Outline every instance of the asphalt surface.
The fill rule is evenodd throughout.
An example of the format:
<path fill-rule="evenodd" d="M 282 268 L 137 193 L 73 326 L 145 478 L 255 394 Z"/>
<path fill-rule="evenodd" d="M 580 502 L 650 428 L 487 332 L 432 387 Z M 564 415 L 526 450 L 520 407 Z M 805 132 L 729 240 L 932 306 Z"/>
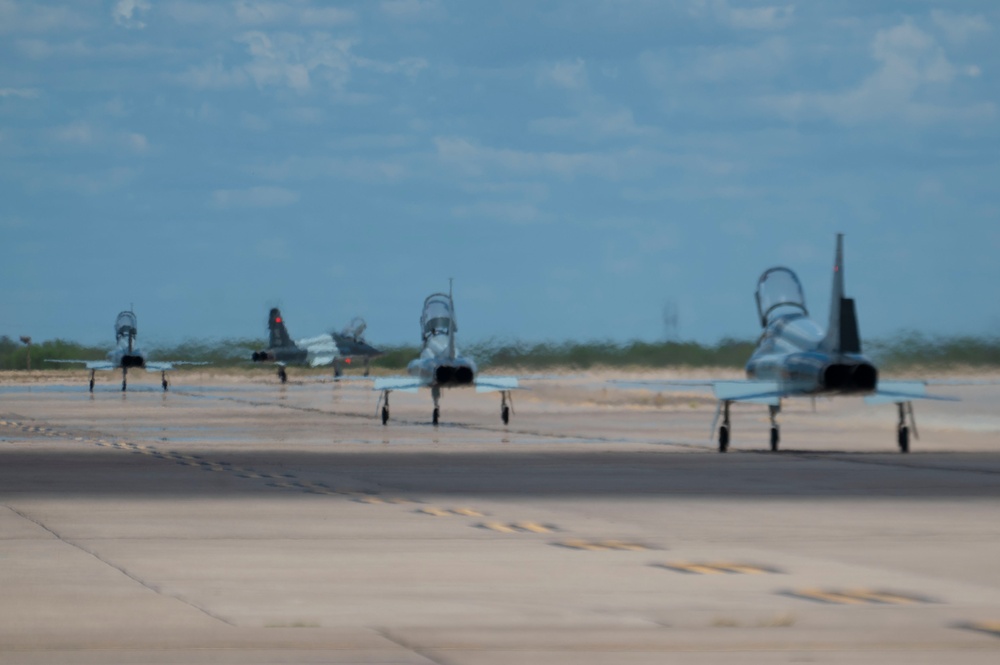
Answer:
<path fill-rule="evenodd" d="M 83 381 L 5 383 L 0 389 L 0 663 L 428 663 L 482 665 L 497 663 L 997 663 L 1000 654 L 1000 385 L 946 386 L 938 391 L 963 398 L 961 402 L 916 404 L 920 436 L 906 456 L 895 451 L 895 410 L 848 400 L 788 403 L 782 416 L 782 451 L 765 452 L 769 423 L 763 407 L 734 407 L 732 449 L 722 456 L 707 435 L 715 407 L 697 393 L 665 396 L 608 388 L 599 376 L 540 381 L 517 395 L 512 423 L 502 426 L 496 395 L 450 390 L 443 398 L 441 427 L 431 426 L 429 395 L 392 395 L 389 426 L 376 419 L 376 396 L 363 381 L 277 384 L 178 373 L 168 394 L 158 391 L 158 376 L 136 378 L 124 396 L 109 379 L 90 396 Z"/>

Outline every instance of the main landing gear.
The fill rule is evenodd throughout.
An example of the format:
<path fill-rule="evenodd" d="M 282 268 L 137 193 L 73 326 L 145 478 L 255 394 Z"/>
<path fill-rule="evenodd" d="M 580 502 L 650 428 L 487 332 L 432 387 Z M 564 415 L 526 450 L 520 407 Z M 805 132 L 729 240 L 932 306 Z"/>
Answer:
<path fill-rule="evenodd" d="M 282 384 L 287 384 L 288 377 L 284 366 L 279 366 L 277 374 L 279 379 Z"/>
<path fill-rule="evenodd" d="M 901 453 L 909 453 L 909 441 L 910 427 L 907 426 L 907 419 L 912 427 L 914 438 L 919 438 L 912 406 L 912 402 L 897 402 L 898 412 L 897 441 Z"/>
<path fill-rule="evenodd" d="M 365 377 L 369 377 L 370 373 L 370 358 L 366 357 L 365 356 L 364 363 L 364 371 L 363 376 Z"/>
<path fill-rule="evenodd" d="M 435 427 L 439 424 L 440 408 L 439 410 L 440 388 L 437 386 L 432 386 L 431 390 L 434 407 L 432 415 L 432 423 Z"/>
<path fill-rule="evenodd" d="M 125 392 L 127 388 L 127 367 L 122 367 L 122 386 L 121 388 L 122 392 Z"/>
<path fill-rule="evenodd" d="M 168 390 L 168 382 L 165 371 L 161 371 L 161 383 L 162 387 L 165 392 Z"/>
<path fill-rule="evenodd" d="M 769 414 L 771 427 L 770 432 L 770 449 L 772 452 L 776 452 L 779 446 L 780 436 L 779 427 L 776 421 L 776 418 L 781 409 L 780 401 L 778 405 L 769 405 Z"/>
<path fill-rule="evenodd" d="M 379 401 L 382 405 L 381 412 L 381 420 L 383 425 L 387 424 L 389 417 L 389 395 L 390 391 L 386 390 L 382 394 Z"/>
<path fill-rule="evenodd" d="M 334 379 L 336 380 L 340 379 L 343 373 L 340 364 L 336 359 L 332 362 L 334 370 Z"/>
<path fill-rule="evenodd" d="M 510 391 L 501 391 L 501 419 L 506 426 L 509 422 L 510 416 L 513 411 L 513 401 Z M 510 403 L 508 406 L 508 400 Z"/>
<path fill-rule="evenodd" d="M 95 384 L 95 371 L 97 370 L 92 369 L 90 375 L 89 386 L 89 390 L 92 394 L 93 393 Z"/>
<path fill-rule="evenodd" d="M 723 401 L 721 405 L 723 416 L 722 424 L 719 429 L 718 450 L 721 454 L 727 452 L 730 438 L 730 401 Z"/>

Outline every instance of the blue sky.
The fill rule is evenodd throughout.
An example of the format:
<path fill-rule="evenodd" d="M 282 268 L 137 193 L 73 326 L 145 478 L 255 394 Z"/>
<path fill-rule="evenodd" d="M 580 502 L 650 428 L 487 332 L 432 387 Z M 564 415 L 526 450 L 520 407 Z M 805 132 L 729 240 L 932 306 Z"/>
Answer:
<path fill-rule="evenodd" d="M 674 303 L 680 338 L 707 341 L 758 334 L 752 295 L 758 275 L 773 264 L 789 265 L 802 277 L 811 309 L 825 321 L 835 232 L 845 232 L 847 291 L 857 298 L 863 335 L 880 338 L 908 328 L 943 334 L 995 334 L 1000 325 L 1000 38 L 1000 6 L 995 2 L 737 2 L 733 0 L 564 0 L 491 3 L 432 0 L 221 2 L 130 0 L 51 2 L 0 0 L 0 231 L 3 247 L 0 334 L 107 342 L 116 312 L 134 302 L 143 340 L 156 343 L 196 337 L 264 336 L 267 306 L 281 304 L 293 335 L 302 338 L 365 316 L 373 343 L 415 342 L 422 299 L 454 277 L 461 336 L 470 341 L 495 336 L 531 340 L 664 338 L 664 304 Z"/>

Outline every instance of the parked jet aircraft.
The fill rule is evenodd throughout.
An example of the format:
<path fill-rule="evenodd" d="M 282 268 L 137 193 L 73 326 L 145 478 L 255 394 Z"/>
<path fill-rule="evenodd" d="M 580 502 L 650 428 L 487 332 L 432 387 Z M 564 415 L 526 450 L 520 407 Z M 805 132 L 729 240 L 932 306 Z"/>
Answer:
<path fill-rule="evenodd" d="M 278 365 L 278 376 L 283 384 L 287 381 L 286 365 L 293 364 L 313 367 L 333 365 L 335 378 L 342 375 L 342 363 L 350 364 L 357 359 L 362 359 L 364 364 L 364 375 L 368 377 L 370 360 L 381 355 L 381 351 L 369 345 L 362 337 L 367 324 L 357 316 L 341 333 L 333 332 L 293 342 L 288 334 L 282 315 L 278 308 L 271 308 L 269 315 L 269 348 L 253 353 L 251 359 L 255 362 L 272 362 Z"/>
<path fill-rule="evenodd" d="M 501 417 L 504 423 L 508 424 L 513 404 L 510 392 L 519 387 L 517 377 L 477 376 L 477 365 L 470 359 L 462 357 L 457 350 L 455 336 L 458 329 L 455 317 L 453 296 L 450 288 L 448 294 L 435 293 L 425 299 L 420 323 L 423 343 L 421 355 L 408 364 L 408 377 L 380 377 L 375 379 L 374 388 L 382 393 L 379 399 L 382 423 L 386 424 L 389 417 L 389 395 L 392 391 L 417 392 L 419 388 L 430 388 L 434 404 L 432 419 L 434 425 L 438 424 L 440 415 L 439 402 L 442 388 L 448 388 L 474 385 L 477 392 L 499 391 L 501 395 Z"/>
<path fill-rule="evenodd" d="M 908 452 L 910 428 L 918 437 L 912 405 L 914 399 L 953 399 L 926 394 L 925 382 L 880 381 L 874 363 L 862 353 L 861 341 L 853 299 L 844 297 L 843 235 L 838 233 L 833 275 L 833 285 L 829 324 L 826 331 L 809 316 L 800 282 L 794 272 L 784 267 L 775 267 L 765 271 L 758 281 L 756 300 L 763 332 L 756 348 L 746 366 L 747 381 L 726 381 L 628 382 L 646 385 L 658 384 L 711 386 L 719 403 L 712 426 L 713 432 L 721 411 L 722 423 L 718 432 L 718 450 L 725 453 L 729 445 L 731 428 L 730 405 L 735 402 L 768 404 L 771 424 L 770 445 L 772 451 L 778 450 L 780 435 L 777 420 L 783 397 L 837 395 L 864 395 L 868 404 L 895 403 L 898 409 L 897 441 L 901 452 Z"/>
<path fill-rule="evenodd" d="M 127 310 L 119 313 L 115 321 L 116 347 L 107 354 L 107 360 L 103 361 L 46 359 L 46 362 L 67 363 L 83 363 L 90 372 L 89 390 L 93 393 L 95 382 L 95 370 L 108 371 L 121 368 L 122 374 L 122 392 L 127 389 L 127 374 L 129 368 L 144 368 L 150 372 L 161 371 L 161 381 L 164 392 L 169 388 L 166 373 L 178 365 L 198 365 L 207 363 L 187 361 L 148 361 L 145 353 L 136 345 L 137 329 L 137 318 L 133 311 Z"/>

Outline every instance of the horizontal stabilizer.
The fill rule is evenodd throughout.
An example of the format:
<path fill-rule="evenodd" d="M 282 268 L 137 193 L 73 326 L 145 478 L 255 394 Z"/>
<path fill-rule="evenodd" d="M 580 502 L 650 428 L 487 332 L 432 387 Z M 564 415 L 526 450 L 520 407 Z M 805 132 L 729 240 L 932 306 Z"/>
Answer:
<path fill-rule="evenodd" d="M 715 397 L 721 401 L 738 401 L 774 405 L 778 405 L 782 397 L 790 395 L 787 390 L 783 390 L 780 384 L 775 381 L 715 381 L 712 386 Z"/>
<path fill-rule="evenodd" d="M 958 398 L 947 396 L 927 395 L 926 390 L 926 383 L 921 381 L 879 381 L 875 394 L 866 397 L 865 402 L 870 405 L 905 402 L 917 399 L 927 399 L 943 401 L 958 401 Z"/>
<path fill-rule="evenodd" d="M 81 364 L 85 365 L 87 369 L 106 371 L 118 369 L 118 366 L 106 360 L 81 360 L 59 359 L 45 359 L 45 362 L 75 364 Z"/>
<path fill-rule="evenodd" d="M 412 377 L 379 377 L 374 380 L 373 390 L 380 391 L 385 391 L 389 390 L 415 393 L 422 387 L 427 387 L 426 383 Z"/>
<path fill-rule="evenodd" d="M 195 361 L 163 361 L 151 362 L 147 361 L 145 367 L 148 372 L 169 371 L 174 369 L 179 366 L 192 365 L 207 365 L 207 362 Z"/>
<path fill-rule="evenodd" d="M 506 391 L 508 390 L 519 389 L 518 377 L 490 376 L 485 377 L 481 376 L 477 378 L 475 383 L 477 392 Z"/>

